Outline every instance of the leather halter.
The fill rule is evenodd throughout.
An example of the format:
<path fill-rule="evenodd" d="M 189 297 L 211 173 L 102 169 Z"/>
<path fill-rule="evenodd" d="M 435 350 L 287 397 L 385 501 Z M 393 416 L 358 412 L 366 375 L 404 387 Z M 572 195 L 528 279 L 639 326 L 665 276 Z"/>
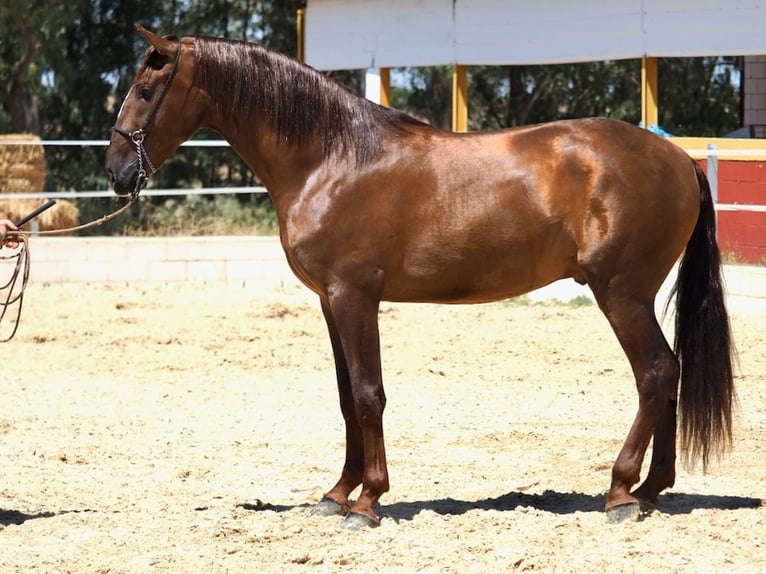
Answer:
<path fill-rule="evenodd" d="M 144 146 L 144 142 L 146 137 L 146 128 L 153 118 L 164 98 L 176 74 L 180 60 L 181 48 L 181 39 L 178 37 L 178 49 L 175 56 L 172 68 L 162 87 L 158 97 L 139 128 L 130 132 L 114 125 L 111 130 L 121 135 L 127 139 L 135 146 L 138 158 L 138 174 L 134 190 L 131 193 L 131 198 L 135 199 L 148 180 L 150 176 L 157 171 L 150 158 Z M 144 164 L 144 160 L 150 171 L 147 173 Z"/>

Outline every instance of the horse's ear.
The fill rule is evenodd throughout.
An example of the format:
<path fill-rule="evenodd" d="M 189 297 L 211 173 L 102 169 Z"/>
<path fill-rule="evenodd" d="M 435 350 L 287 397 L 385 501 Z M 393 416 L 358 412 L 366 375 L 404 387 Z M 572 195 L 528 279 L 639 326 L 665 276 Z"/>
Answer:
<path fill-rule="evenodd" d="M 170 57 L 174 56 L 177 50 L 177 44 L 148 30 L 139 24 L 136 24 L 135 27 L 147 40 L 154 48 L 158 52 L 163 55 Z"/>

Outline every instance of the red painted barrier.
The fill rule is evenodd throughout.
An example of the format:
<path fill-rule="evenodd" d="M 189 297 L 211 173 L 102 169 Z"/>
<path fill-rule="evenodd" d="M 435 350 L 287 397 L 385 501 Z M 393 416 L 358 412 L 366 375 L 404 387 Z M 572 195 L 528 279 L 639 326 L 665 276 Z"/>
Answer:
<path fill-rule="evenodd" d="M 718 243 L 726 261 L 739 262 L 762 265 L 766 264 L 766 213 L 746 211 L 718 211 Z M 766 161 L 739 161 L 718 159 L 718 203 L 729 204 L 766 205 Z M 700 164 L 706 169 L 707 160 L 701 160 Z"/>

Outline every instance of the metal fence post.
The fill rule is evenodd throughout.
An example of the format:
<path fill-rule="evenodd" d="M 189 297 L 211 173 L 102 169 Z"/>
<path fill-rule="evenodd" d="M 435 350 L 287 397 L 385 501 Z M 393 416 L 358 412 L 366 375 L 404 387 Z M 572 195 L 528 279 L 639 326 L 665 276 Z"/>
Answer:
<path fill-rule="evenodd" d="M 707 159 L 707 175 L 709 182 L 712 196 L 714 203 L 718 203 L 718 156 L 715 152 L 718 148 L 716 143 L 710 143 L 706 146 L 708 150 L 714 152 L 708 154 Z"/>
<path fill-rule="evenodd" d="M 713 143 L 708 143 L 707 147 L 708 151 L 707 160 L 707 175 L 714 207 L 718 204 L 718 165 L 717 144 Z M 718 239 L 718 212 L 716 208 L 715 212 L 716 230 L 716 242 Z"/>

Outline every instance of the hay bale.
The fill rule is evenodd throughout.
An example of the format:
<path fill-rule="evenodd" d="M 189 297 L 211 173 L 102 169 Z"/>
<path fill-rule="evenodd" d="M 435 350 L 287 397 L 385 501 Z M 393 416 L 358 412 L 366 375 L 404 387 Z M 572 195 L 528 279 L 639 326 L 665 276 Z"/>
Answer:
<path fill-rule="evenodd" d="M 43 191 L 45 182 L 44 155 L 42 144 L 16 145 L 3 145 L 3 141 L 14 140 L 30 140 L 39 141 L 40 137 L 29 134 L 8 134 L 0 136 L 0 192 L 5 193 L 38 192 Z M 78 224 L 79 210 L 71 201 L 57 201 L 55 206 L 39 215 L 36 220 L 39 224 L 39 230 L 52 230 L 72 227 Z M 13 221 L 17 221 L 38 207 L 43 201 L 34 199 L 25 199 L 13 200 L 0 200 L 0 217 L 7 218 Z M 28 230 L 32 222 L 23 227 Z"/>
<path fill-rule="evenodd" d="M 4 193 L 27 192 L 36 192 L 43 191 L 45 180 L 44 152 L 42 144 L 16 145 L 3 145 L 3 140 L 32 140 L 39 141 L 40 137 L 30 134 L 8 134 L 0 136 L 0 192 Z"/>

